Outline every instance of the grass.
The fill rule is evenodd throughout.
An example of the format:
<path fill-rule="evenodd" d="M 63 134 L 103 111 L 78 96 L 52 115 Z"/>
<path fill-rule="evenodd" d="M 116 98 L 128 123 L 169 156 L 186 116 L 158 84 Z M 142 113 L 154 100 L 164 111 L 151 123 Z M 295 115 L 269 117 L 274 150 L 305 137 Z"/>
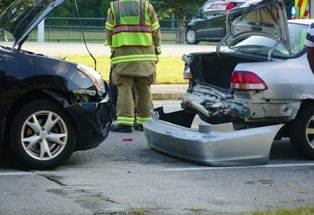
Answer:
<path fill-rule="evenodd" d="M 157 65 L 157 77 L 156 84 L 184 84 L 188 83 L 187 81 L 183 79 L 183 74 L 184 64 L 180 57 L 161 57 Z M 110 64 L 110 60 L 108 56 L 98 56 L 100 57 L 95 57 L 97 61 L 97 71 L 100 72 L 104 79 L 107 81 L 109 80 Z M 67 56 L 66 60 L 78 63 L 81 63 L 91 67 L 94 68 L 94 62 L 90 56 Z"/>
<path fill-rule="evenodd" d="M 256 211 L 252 213 L 246 214 L 249 215 L 314 215 L 314 206 L 310 207 L 298 207 L 287 209 L 280 209 L 268 211 Z"/>

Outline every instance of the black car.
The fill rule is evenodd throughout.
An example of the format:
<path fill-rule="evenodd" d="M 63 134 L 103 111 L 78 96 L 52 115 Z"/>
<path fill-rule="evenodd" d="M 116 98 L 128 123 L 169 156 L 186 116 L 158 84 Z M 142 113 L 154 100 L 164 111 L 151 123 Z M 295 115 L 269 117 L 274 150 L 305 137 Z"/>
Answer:
<path fill-rule="evenodd" d="M 227 1 L 207 0 L 202 6 L 192 19 L 188 24 L 186 30 L 186 42 L 189 44 L 197 44 L 201 41 L 209 41 L 214 42 L 219 41 L 224 38 L 225 34 L 225 26 L 226 16 L 219 13 L 221 11 L 229 10 L 237 7 L 243 4 L 245 1 Z"/>
<path fill-rule="evenodd" d="M 107 84 L 96 71 L 86 66 L 51 58 L 20 49 L 30 32 L 43 20 L 48 13 L 63 2 L 63 0 L 15 0 L 0 17 L 0 27 L 13 36 L 14 42 L 12 47 L 0 46 L 0 147 L 9 148 L 13 156 L 23 168 L 34 169 L 49 169 L 57 167 L 66 161 L 74 151 L 92 148 L 97 146 L 107 137 L 111 122 L 111 103 L 107 92 Z"/>

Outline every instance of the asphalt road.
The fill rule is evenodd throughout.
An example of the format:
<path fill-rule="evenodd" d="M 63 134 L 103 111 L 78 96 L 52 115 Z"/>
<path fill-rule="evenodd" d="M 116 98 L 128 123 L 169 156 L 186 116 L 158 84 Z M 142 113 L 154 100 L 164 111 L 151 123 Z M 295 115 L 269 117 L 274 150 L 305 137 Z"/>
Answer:
<path fill-rule="evenodd" d="M 19 171 L 5 154 L 1 154 L 0 165 L 0 214 L 133 214 L 170 214 L 228 214 L 235 213 L 239 214 L 256 210 L 266 210 L 285 207 L 312 206 L 314 202 L 314 188 L 313 184 L 314 172 L 314 162 L 300 158 L 291 147 L 288 140 L 276 141 L 273 145 L 268 165 L 236 167 L 217 167 L 201 166 L 164 155 L 150 148 L 142 132 L 136 132 L 130 134 L 110 133 L 109 137 L 97 148 L 86 151 L 74 153 L 70 159 L 62 166 L 52 171 Z M 164 106 L 166 112 L 174 110 L 179 108 L 179 101 L 155 101 L 155 107 Z"/>

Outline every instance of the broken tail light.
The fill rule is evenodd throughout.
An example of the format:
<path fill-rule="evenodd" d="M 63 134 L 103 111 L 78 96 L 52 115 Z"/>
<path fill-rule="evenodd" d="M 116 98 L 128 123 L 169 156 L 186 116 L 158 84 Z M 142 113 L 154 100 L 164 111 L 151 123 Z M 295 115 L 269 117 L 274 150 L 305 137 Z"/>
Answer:
<path fill-rule="evenodd" d="M 268 88 L 264 81 L 257 75 L 255 73 L 246 71 L 233 71 L 232 75 L 231 76 L 231 88 L 239 90 L 265 90 Z"/>

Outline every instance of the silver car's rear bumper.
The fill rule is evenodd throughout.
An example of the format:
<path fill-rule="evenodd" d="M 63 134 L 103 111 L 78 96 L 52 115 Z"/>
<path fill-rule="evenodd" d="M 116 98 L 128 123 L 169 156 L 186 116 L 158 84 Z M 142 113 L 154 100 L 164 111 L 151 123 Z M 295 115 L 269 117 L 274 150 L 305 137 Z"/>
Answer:
<path fill-rule="evenodd" d="M 149 146 L 164 153 L 187 160 L 207 165 L 223 166 L 232 165 L 252 165 L 265 164 L 269 161 L 269 156 L 272 143 L 277 133 L 282 126 L 283 125 L 275 125 L 239 130 L 233 130 L 233 123 L 226 123 L 217 125 L 205 124 L 199 125 L 199 129 L 194 129 L 188 128 L 158 119 L 144 122 L 144 132 Z"/>

